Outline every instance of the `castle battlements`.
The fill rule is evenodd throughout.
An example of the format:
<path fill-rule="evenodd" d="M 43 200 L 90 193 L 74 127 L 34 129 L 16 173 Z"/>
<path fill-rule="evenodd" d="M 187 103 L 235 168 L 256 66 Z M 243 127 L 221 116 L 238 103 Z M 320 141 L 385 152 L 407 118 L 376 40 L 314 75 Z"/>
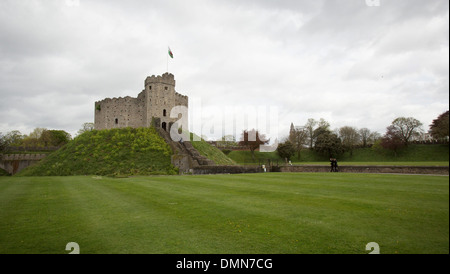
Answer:
<path fill-rule="evenodd" d="M 144 83 L 146 87 L 147 86 L 150 84 L 157 84 L 155 83 L 170 85 L 175 86 L 175 84 L 174 75 L 170 73 L 164 73 L 163 75 L 159 76 L 159 75 L 157 76 L 153 75 L 146 78 Z"/>
<path fill-rule="evenodd" d="M 129 96 L 125 96 L 127 97 L 120 97 L 106 98 L 102 100 L 96 101 L 96 103 L 104 102 L 108 103 L 115 102 L 129 102 L 127 101 L 135 100 L 136 98 Z"/>
<path fill-rule="evenodd" d="M 139 93 L 137 97 L 133 97 L 129 96 L 123 97 L 106 98 L 95 102 L 95 129 L 105 129 L 127 127 L 148 127 L 155 121 L 154 126 L 163 128 L 166 131 L 178 119 L 170 118 L 170 112 L 174 106 L 188 106 L 188 96 L 179 93 L 175 91 L 175 82 L 174 75 L 169 73 L 165 73 L 158 76 L 153 75 L 145 78 L 145 88 Z"/>
<path fill-rule="evenodd" d="M 175 92 L 175 96 L 180 98 L 187 99 L 188 97 L 188 96 L 180 94 L 181 93 Z"/>

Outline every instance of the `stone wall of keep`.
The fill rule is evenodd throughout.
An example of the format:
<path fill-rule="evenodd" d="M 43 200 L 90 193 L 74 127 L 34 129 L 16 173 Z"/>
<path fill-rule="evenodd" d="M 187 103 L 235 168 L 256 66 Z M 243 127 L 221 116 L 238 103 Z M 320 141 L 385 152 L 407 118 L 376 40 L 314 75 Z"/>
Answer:
<path fill-rule="evenodd" d="M 141 93 L 137 98 L 130 97 L 108 98 L 95 103 L 95 130 L 117 128 L 132 127 L 136 128 L 145 126 L 147 122 L 145 114 L 145 93 Z"/>

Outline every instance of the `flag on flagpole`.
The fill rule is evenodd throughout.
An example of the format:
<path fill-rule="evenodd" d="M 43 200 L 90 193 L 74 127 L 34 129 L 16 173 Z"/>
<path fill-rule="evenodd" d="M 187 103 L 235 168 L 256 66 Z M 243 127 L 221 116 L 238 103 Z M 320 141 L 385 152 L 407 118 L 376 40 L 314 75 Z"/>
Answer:
<path fill-rule="evenodd" d="M 173 59 L 173 54 L 169 46 L 168 51 L 168 53 L 171 58 Z"/>

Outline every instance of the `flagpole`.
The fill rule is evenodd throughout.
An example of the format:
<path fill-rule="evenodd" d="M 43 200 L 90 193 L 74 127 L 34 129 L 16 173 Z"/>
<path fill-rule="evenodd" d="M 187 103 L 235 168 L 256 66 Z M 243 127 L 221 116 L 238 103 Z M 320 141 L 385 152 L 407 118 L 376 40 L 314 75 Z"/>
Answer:
<path fill-rule="evenodd" d="M 167 71 L 166 71 L 168 74 L 168 54 L 166 55 L 167 63 Z"/>

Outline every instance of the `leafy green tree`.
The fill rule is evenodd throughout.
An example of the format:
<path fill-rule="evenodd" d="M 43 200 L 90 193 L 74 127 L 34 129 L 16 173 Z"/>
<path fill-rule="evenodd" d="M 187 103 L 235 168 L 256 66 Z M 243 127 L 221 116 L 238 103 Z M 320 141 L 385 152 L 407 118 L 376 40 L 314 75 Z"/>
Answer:
<path fill-rule="evenodd" d="M 291 142 L 287 141 L 284 143 L 282 143 L 278 145 L 277 150 L 278 155 L 283 159 L 285 159 L 290 160 L 292 156 L 294 156 L 296 151 L 294 146 Z"/>
<path fill-rule="evenodd" d="M 43 146 L 41 142 L 40 141 L 42 134 L 45 130 L 48 130 L 45 128 L 35 128 L 29 135 L 25 135 L 23 139 L 23 145 L 26 147 L 36 147 Z"/>
<path fill-rule="evenodd" d="M 433 120 L 432 125 L 431 123 L 429 132 L 434 139 L 439 140 L 444 140 L 448 141 L 449 135 L 449 111 L 446 111 L 438 116 L 437 118 Z"/>
<path fill-rule="evenodd" d="M 8 145 L 8 142 L 6 136 L 4 135 L 0 132 L 0 153 L 3 153 L 6 149 Z"/>
<path fill-rule="evenodd" d="M 21 132 L 17 130 L 13 130 L 13 131 L 7 133 L 5 136 L 8 142 L 8 145 L 11 146 L 18 146 L 22 145 L 22 142 L 24 137 L 21 133 Z"/>
<path fill-rule="evenodd" d="M 340 138 L 335 134 L 329 131 L 324 131 L 319 135 L 317 136 L 314 149 L 315 149 L 315 151 L 321 154 L 326 155 L 329 157 L 337 157 L 343 153 L 344 151 Z"/>
<path fill-rule="evenodd" d="M 40 145 L 45 147 L 52 146 L 58 147 L 63 145 L 67 143 L 71 140 L 71 135 L 68 133 L 62 130 L 44 130 L 41 135 L 39 139 L 39 143 Z"/>

